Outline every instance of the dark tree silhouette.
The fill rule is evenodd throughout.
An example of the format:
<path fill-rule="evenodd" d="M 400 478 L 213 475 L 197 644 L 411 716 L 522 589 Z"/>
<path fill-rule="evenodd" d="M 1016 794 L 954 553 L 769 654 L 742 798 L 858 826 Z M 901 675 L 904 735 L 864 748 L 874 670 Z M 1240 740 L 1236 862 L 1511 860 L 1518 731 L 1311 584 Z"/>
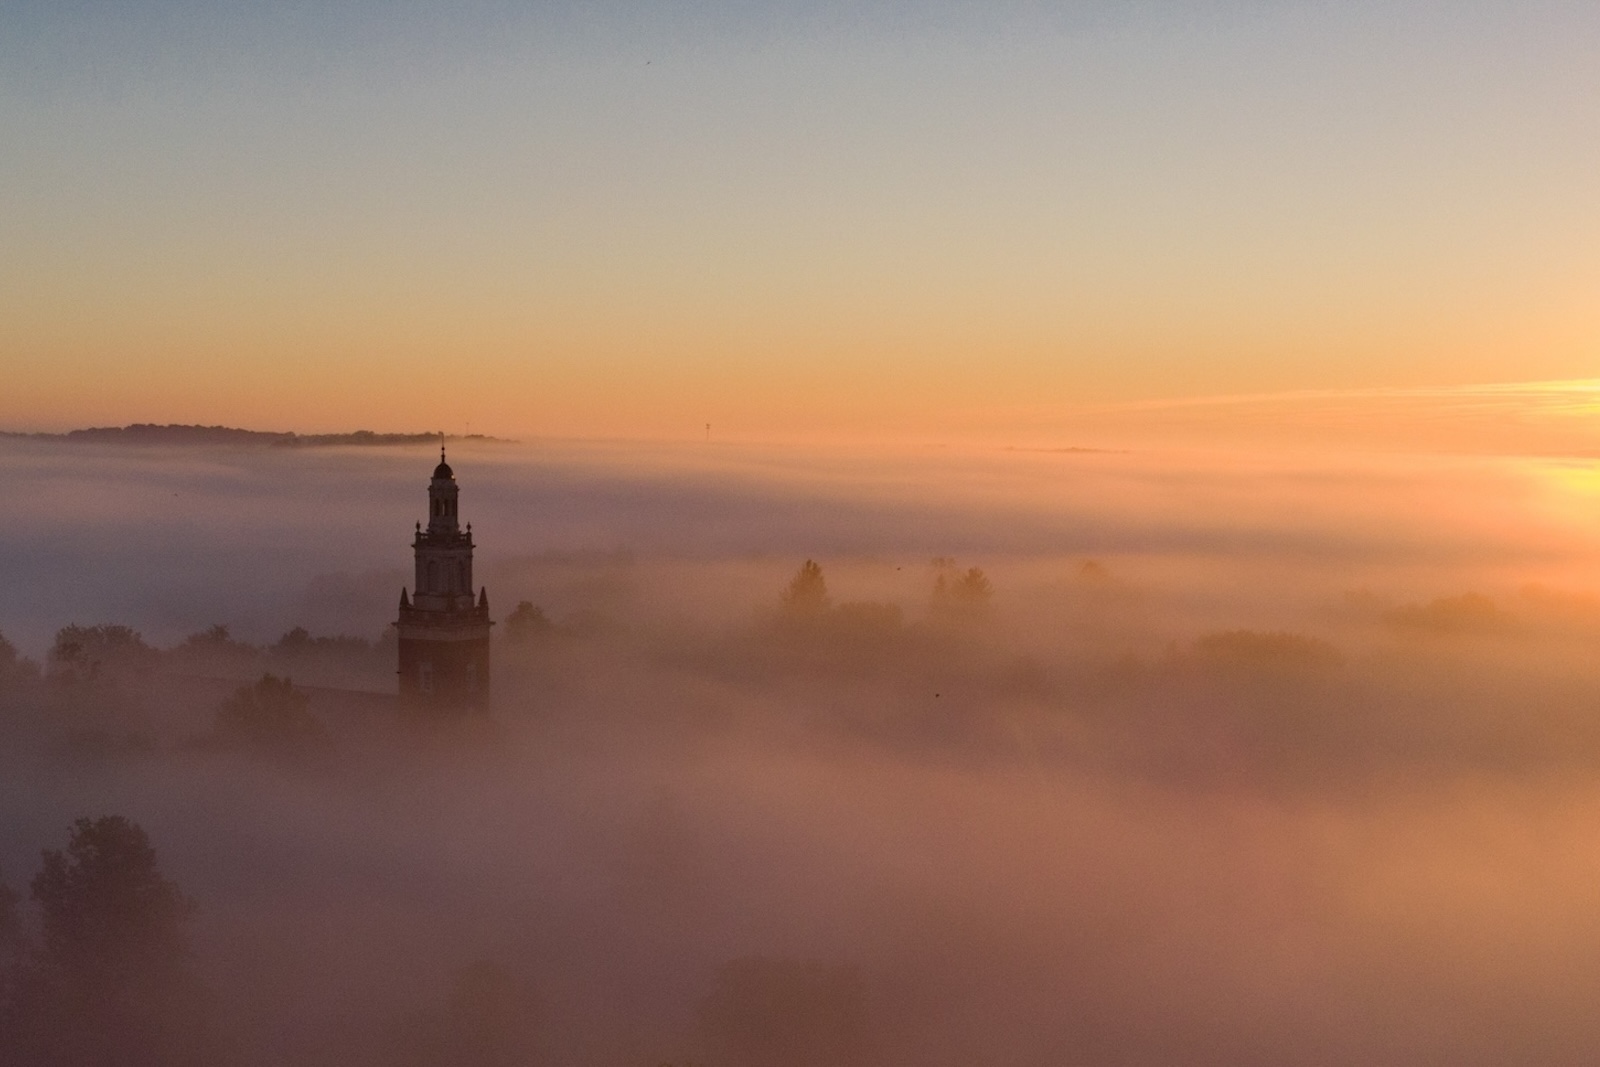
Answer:
<path fill-rule="evenodd" d="M 261 657 L 263 651 L 253 646 L 234 639 L 226 625 L 216 624 L 204 631 L 187 636 L 182 643 L 169 651 L 168 655 L 197 669 L 229 672 L 245 668 Z"/>
<path fill-rule="evenodd" d="M 554 627 L 541 608 L 525 600 L 518 603 L 516 607 L 505 619 L 503 625 L 506 639 L 514 644 L 524 644 L 548 634 Z"/>
<path fill-rule="evenodd" d="M 103 679 L 112 674 L 145 670 L 151 666 L 158 653 L 144 642 L 140 634 L 127 626 L 108 624 L 86 627 L 73 624 L 59 630 L 47 657 L 48 673 L 52 680 L 70 683 L 79 683 Z"/>
<path fill-rule="evenodd" d="M 855 967 L 810 961 L 750 957 L 729 961 L 719 969 L 712 992 L 701 1005 L 701 1021 L 713 1063 L 733 1067 L 847 1067 L 865 1062 L 866 1015 L 864 991 Z"/>
<path fill-rule="evenodd" d="M 41 940 L 15 968 L 5 1008 L 5 1053 L 20 1063 L 82 1067 L 169 1067 L 210 1062 L 215 1054 L 205 1039 L 205 996 L 190 971 L 183 926 L 195 913 L 195 904 L 159 872 L 155 852 L 143 829 L 120 815 L 75 821 L 66 851 L 47 850 L 30 892 L 41 913 Z"/>
<path fill-rule="evenodd" d="M 206 649 L 217 648 L 226 648 L 237 643 L 233 641 L 229 628 L 224 624 L 215 624 L 204 631 L 189 635 L 183 642 L 184 646 Z"/>
<path fill-rule="evenodd" d="M 958 573 L 953 560 L 940 557 L 933 562 L 937 572 L 930 605 L 931 614 L 938 619 L 972 619 L 980 617 L 988 611 L 993 592 L 992 584 L 980 568 L 974 567 Z"/>
<path fill-rule="evenodd" d="M 379 671 L 392 680 L 398 639 L 390 626 L 376 642 L 354 635 L 313 635 L 304 627 L 296 626 L 283 634 L 278 640 L 262 649 L 261 668 L 277 673 L 317 679 L 323 684 L 348 685 L 355 675 L 363 674 L 375 682 Z"/>
<path fill-rule="evenodd" d="M 794 616 L 803 617 L 813 617 L 826 613 L 831 603 L 821 566 L 808 558 L 790 581 L 783 595 L 782 601 L 785 611 Z"/>
<path fill-rule="evenodd" d="M 1459 596 L 1439 598 L 1425 604 L 1407 604 L 1398 606 L 1382 613 L 1383 621 L 1393 626 L 1411 630 L 1438 633 L 1488 633 L 1507 630 L 1513 622 L 1513 617 L 1485 595 L 1470 592 Z"/>
<path fill-rule="evenodd" d="M 972 567 L 962 574 L 953 585 L 952 594 L 958 602 L 980 606 L 986 606 L 992 597 L 992 584 L 979 567 Z"/>
<path fill-rule="evenodd" d="M 297 626 L 284 634 L 270 649 L 271 654 L 284 658 L 291 658 L 312 654 L 331 654 L 359 658 L 371 651 L 371 643 L 359 637 L 349 635 L 313 636 L 303 627 Z"/>
<path fill-rule="evenodd" d="M 282 635 L 278 641 L 272 646 L 272 650 L 276 653 L 287 655 L 301 654 L 311 649 L 313 640 L 309 632 L 304 627 L 296 626 Z"/>
<path fill-rule="evenodd" d="M 307 697 L 294 689 L 291 680 L 265 673 L 256 683 L 239 688 L 218 710 L 215 725 L 217 739 L 225 745 L 286 753 L 302 752 L 318 748 L 326 743 L 327 737 L 322 725 L 307 709 Z"/>
<path fill-rule="evenodd" d="M 0 688 L 6 688 L 20 683 L 33 681 L 37 676 L 37 667 L 33 662 L 20 656 L 16 648 L 0 633 Z"/>

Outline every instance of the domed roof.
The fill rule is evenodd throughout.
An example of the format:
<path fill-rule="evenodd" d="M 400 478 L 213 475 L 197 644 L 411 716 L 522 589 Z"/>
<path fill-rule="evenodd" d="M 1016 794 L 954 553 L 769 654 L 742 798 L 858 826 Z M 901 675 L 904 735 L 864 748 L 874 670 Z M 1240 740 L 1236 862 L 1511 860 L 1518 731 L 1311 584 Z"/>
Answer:
<path fill-rule="evenodd" d="M 435 479 L 453 479 L 453 470 L 445 460 L 445 449 L 441 445 L 441 451 L 440 462 L 434 471 L 432 477 Z"/>

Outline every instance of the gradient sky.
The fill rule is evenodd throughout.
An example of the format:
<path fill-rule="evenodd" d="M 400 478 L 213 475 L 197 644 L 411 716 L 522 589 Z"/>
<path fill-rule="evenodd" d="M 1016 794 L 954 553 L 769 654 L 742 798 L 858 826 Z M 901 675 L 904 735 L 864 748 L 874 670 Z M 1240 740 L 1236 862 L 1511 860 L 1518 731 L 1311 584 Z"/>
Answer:
<path fill-rule="evenodd" d="M 214 422 L 299 430 L 440 428 L 520 435 L 698 436 L 708 421 L 730 436 L 929 435 L 1072 405 L 1276 390 L 1394 388 L 1595 376 L 1600 339 L 1600 6 L 1589 3 L 751 3 L 81 2 L 0 2 L 0 427 L 36 429 L 136 421 Z"/>

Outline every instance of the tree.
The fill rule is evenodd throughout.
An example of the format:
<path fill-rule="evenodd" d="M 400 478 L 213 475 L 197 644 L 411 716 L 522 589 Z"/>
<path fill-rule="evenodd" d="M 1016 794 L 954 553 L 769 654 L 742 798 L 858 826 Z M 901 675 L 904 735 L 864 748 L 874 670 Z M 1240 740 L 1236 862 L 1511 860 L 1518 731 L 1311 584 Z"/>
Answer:
<path fill-rule="evenodd" d="M 296 626 L 282 635 L 269 651 L 280 658 L 292 658 L 316 653 L 331 654 L 338 656 L 358 658 L 370 652 L 372 648 L 371 642 L 352 635 L 312 636 L 304 627 Z"/>
<path fill-rule="evenodd" d="M 974 566 L 958 574 L 954 561 L 947 558 L 939 558 L 933 562 L 937 572 L 931 600 L 931 611 L 934 616 L 949 619 L 975 619 L 987 613 L 993 593 L 992 584 L 980 568 Z"/>
<path fill-rule="evenodd" d="M 321 723 L 307 711 L 308 697 L 294 689 L 289 677 L 280 678 L 268 673 L 255 683 L 239 688 L 217 711 L 215 727 L 217 738 L 225 744 L 286 753 L 308 750 L 325 744 L 327 737 Z"/>
<path fill-rule="evenodd" d="M 203 631 L 189 635 L 168 654 L 180 660 L 188 661 L 191 666 L 200 669 L 230 671 L 244 668 L 259 658 L 262 650 L 233 638 L 228 627 L 223 624 L 216 624 Z"/>
<path fill-rule="evenodd" d="M 235 644 L 231 636 L 229 628 L 224 624 L 215 624 L 204 631 L 189 635 L 183 642 L 184 646 L 202 649 L 208 649 L 227 648 Z"/>
<path fill-rule="evenodd" d="M 959 577 L 952 588 L 952 596 L 959 603 L 977 608 L 983 608 L 987 606 L 992 596 L 992 584 L 979 567 L 971 567 Z"/>
<path fill-rule="evenodd" d="M 553 626 L 540 607 L 525 600 L 518 603 L 516 607 L 504 620 L 504 631 L 506 639 L 513 644 L 526 644 L 538 638 L 549 634 Z"/>
<path fill-rule="evenodd" d="M 15 647 L 0 633 L 0 689 L 35 680 L 38 674 L 37 667 L 33 662 L 20 656 Z"/>
<path fill-rule="evenodd" d="M 786 612 L 795 617 L 815 617 L 827 612 L 831 603 L 821 565 L 808 558 L 792 578 L 783 595 L 782 602 Z"/>
<path fill-rule="evenodd" d="M 154 848 L 140 826 L 120 816 L 76 820 L 65 851 L 45 850 L 41 869 L 31 883 L 31 895 L 41 914 L 41 939 L 16 970 L 6 1008 L 7 1051 L 20 1063 L 82 1067 L 160 1067 L 206 1062 L 204 995 L 190 971 L 184 928 L 197 906 L 160 873 Z"/>
<path fill-rule="evenodd" d="M 94 980 L 125 984 L 181 961 L 186 953 L 181 925 L 193 916 L 197 906 L 159 872 L 155 851 L 142 827 L 121 816 L 105 816 L 92 820 L 83 817 L 75 821 L 66 851 L 44 850 L 42 867 L 31 883 L 31 896 L 41 909 L 44 950 L 48 958 L 62 969 Z"/>
<path fill-rule="evenodd" d="M 157 654 L 143 640 L 140 634 L 127 626 L 107 624 L 86 627 L 73 624 L 59 630 L 47 657 L 49 677 L 68 684 L 100 680 L 114 674 L 148 669 Z"/>

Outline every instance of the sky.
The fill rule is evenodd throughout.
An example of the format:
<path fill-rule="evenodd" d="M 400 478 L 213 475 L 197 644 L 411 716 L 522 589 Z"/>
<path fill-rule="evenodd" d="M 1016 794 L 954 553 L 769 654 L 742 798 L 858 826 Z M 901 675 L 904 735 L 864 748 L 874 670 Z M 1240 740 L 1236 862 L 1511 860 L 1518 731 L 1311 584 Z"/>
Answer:
<path fill-rule="evenodd" d="M 1347 395 L 1593 377 L 1600 336 L 1600 72 L 1600 9 L 1581 3 L 1060 3 L 419 3 L 12 2 L 0 5 L 0 428 L 37 430 L 149 420 L 311 431 L 438 429 L 542 437 L 730 438 L 931 439 L 963 435 L 1073 444 L 1083 410 L 1131 410 L 1180 398 L 1314 392 Z"/>
<path fill-rule="evenodd" d="M 417 746 L 369 714 L 395 683 L 387 633 L 409 566 L 435 447 L 187 448 L 0 438 L 0 640 L 47 669 L 64 626 L 128 625 L 167 653 L 44 685 L 0 655 L 0 882 L 18 890 L 76 817 L 120 812 L 150 829 L 168 873 L 200 902 L 194 957 L 248 1063 L 394 1063 L 387 1043 L 474 958 L 500 962 L 534 985 L 552 1063 L 705 1062 L 703 999 L 726 963 L 750 956 L 861 968 L 878 1064 L 1590 1063 L 1600 1038 L 1600 923 L 1596 923 L 1600 507 L 1600 5 L 1557 2 L 814 0 L 810 2 L 0 0 L 0 432 L 168 421 L 308 432 L 449 430 L 519 439 L 449 442 L 495 626 L 494 724 L 473 743 Z M 286 766 L 221 746 L 217 702 L 267 669 L 321 694 L 333 762 Z M 782 593 L 805 560 L 822 564 L 834 607 L 796 616 Z M 291 627 L 362 639 L 295 653 Z M 508 620 L 524 601 L 552 624 L 517 641 Z M 977 568 L 991 595 L 953 600 L 947 580 Z M 187 641 L 220 624 L 236 643 Z"/>

